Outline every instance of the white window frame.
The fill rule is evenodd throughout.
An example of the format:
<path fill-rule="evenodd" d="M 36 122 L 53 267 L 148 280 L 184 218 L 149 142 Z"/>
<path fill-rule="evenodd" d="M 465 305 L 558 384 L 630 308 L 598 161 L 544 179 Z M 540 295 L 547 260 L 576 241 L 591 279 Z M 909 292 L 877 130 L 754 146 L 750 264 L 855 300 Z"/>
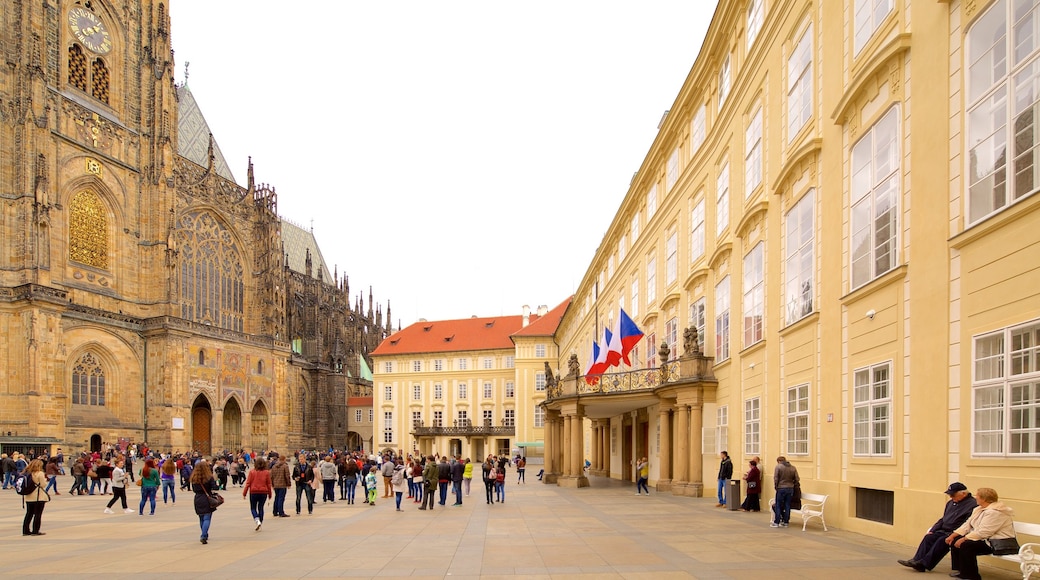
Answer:
<path fill-rule="evenodd" d="M 677 146 L 668 158 L 666 165 L 666 192 L 671 190 L 677 181 L 679 170 L 679 149 Z"/>
<path fill-rule="evenodd" d="M 1040 414 L 1040 318 L 973 337 L 972 402 L 972 457 L 1040 457 L 1040 423 L 1037 419 Z"/>
<path fill-rule="evenodd" d="M 694 115 L 691 124 L 691 156 L 697 152 L 703 144 L 706 138 L 706 105 L 702 104 Z"/>
<path fill-rule="evenodd" d="M 493 384 L 487 381 L 483 383 L 483 398 L 489 400 L 493 398 Z"/>
<path fill-rule="evenodd" d="M 412 391 L 412 399 L 417 401 L 422 399 L 422 388 L 420 384 L 413 384 Z"/>
<path fill-rule="evenodd" d="M 457 400 L 466 400 L 468 397 L 468 383 L 460 381 L 457 385 Z"/>
<path fill-rule="evenodd" d="M 627 254 L 627 235 L 623 234 L 620 237 L 618 244 L 618 264 L 620 265 L 624 260 Z"/>
<path fill-rule="evenodd" d="M 432 362 L 434 362 L 434 371 L 443 371 L 443 363 L 444 363 L 443 359 L 436 359 Z"/>
<path fill-rule="evenodd" d="M 674 317 L 666 321 L 664 329 L 664 341 L 669 345 L 670 349 L 669 360 L 674 360 L 678 358 L 679 350 L 677 343 L 678 329 L 678 317 Z"/>
<path fill-rule="evenodd" d="M 636 212 L 632 219 L 630 223 L 630 227 L 632 240 L 632 244 L 634 245 L 638 239 L 640 230 L 640 212 Z"/>
<path fill-rule="evenodd" d="M 788 455 L 809 455 L 810 404 L 809 395 L 809 383 L 789 387 L 786 391 L 786 446 Z"/>
<path fill-rule="evenodd" d="M 881 363 L 856 369 L 853 373 L 853 455 L 859 457 L 892 457 L 893 403 L 893 369 L 892 360 Z M 884 379 L 879 379 L 878 374 L 883 370 L 885 374 Z"/>
<path fill-rule="evenodd" d="M 745 199 L 749 198 L 762 183 L 763 166 L 762 143 L 763 127 L 762 108 L 760 106 L 751 117 L 745 132 L 745 187 L 744 191 Z"/>
<path fill-rule="evenodd" d="M 384 364 L 384 373 L 387 374 L 391 374 L 393 371 L 393 365 L 392 361 L 385 361 Z"/>
<path fill-rule="evenodd" d="M 444 421 L 443 416 L 444 412 L 441 410 L 436 410 L 432 413 L 434 414 L 433 423 L 432 427 L 444 427 Z"/>
<path fill-rule="evenodd" d="M 645 341 L 647 346 L 648 355 L 647 358 L 646 368 L 651 369 L 656 368 L 658 365 L 657 352 L 658 354 L 657 336 L 656 332 L 651 332 L 646 335 Z"/>
<path fill-rule="evenodd" d="M 892 11 L 893 5 L 893 0 L 854 0 L 854 54 L 857 55 L 868 42 L 879 27 Z"/>
<path fill-rule="evenodd" d="M 546 358 L 547 354 L 547 349 L 545 344 L 539 343 L 535 345 L 535 358 Z"/>
<path fill-rule="evenodd" d="M 417 425 L 422 426 L 422 411 L 415 410 L 411 412 L 412 418 L 412 427 Z"/>
<path fill-rule="evenodd" d="M 544 371 L 540 371 L 535 373 L 535 391 L 541 392 L 546 390 L 546 375 Z"/>
<path fill-rule="evenodd" d="M 718 97 L 718 108 L 721 110 L 728 96 L 730 90 L 731 76 L 731 54 L 726 54 L 725 58 L 721 64 L 718 75 L 719 88 Z"/>
<path fill-rule="evenodd" d="M 810 21 L 805 30 L 793 48 L 787 67 L 787 90 L 788 142 L 792 141 L 806 124 L 812 116 L 813 100 L 813 48 L 813 25 Z"/>
<path fill-rule="evenodd" d="M 485 357 L 484 359 L 483 357 L 483 369 L 486 370 L 490 370 L 494 368 L 493 363 L 493 358 L 489 357 Z"/>
<path fill-rule="evenodd" d="M 730 290 L 730 276 L 724 276 L 715 287 L 715 297 L 716 327 L 715 331 L 716 337 L 716 364 L 730 359 L 730 307 L 731 303 Z"/>
<path fill-rule="evenodd" d="M 544 428 L 545 424 L 545 408 L 540 405 L 535 405 L 533 412 L 533 426 L 536 428 Z"/>
<path fill-rule="evenodd" d="M 748 10 L 747 19 L 747 49 L 750 50 L 754 43 L 763 25 L 765 8 L 764 5 L 764 0 L 751 0 Z"/>
<path fill-rule="evenodd" d="M 515 427 L 516 423 L 516 414 L 515 409 L 504 409 L 503 427 Z"/>
<path fill-rule="evenodd" d="M 716 410 L 716 425 L 714 434 L 716 447 L 715 452 L 716 456 L 724 451 L 727 451 L 728 441 L 728 406 L 724 405 L 719 405 Z"/>
<path fill-rule="evenodd" d="M 689 314 L 689 324 L 697 329 L 698 333 L 698 339 L 699 347 L 702 353 L 704 352 L 705 336 L 705 329 L 706 320 L 705 316 L 706 298 L 703 296 L 698 299 L 690 303 Z"/>
<path fill-rule="evenodd" d="M 362 422 L 363 418 L 363 410 L 361 409 L 355 409 L 355 423 L 359 424 Z"/>
<path fill-rule="evenodd" d="M 443 400 L 443 385 L 438 383 L 434 385 L 434 393 L 433 400 Z"/>
<path fill-rule="evenodd" d="M 716 238 L 721 238 L 723 232 L 729 227 L 729 165 L 727 161 L 719 166 L 719 173 L 716 182 Z"/>
<path fill-rule="evenodd" d="M 1040 93 L 1034 87 L 1040 83 L 1037 61 L 1040 57 L 1039 19 L 1035 4 L 1029 14 L 1014 21 L 1014 3 L 998 0 L 981 13 L 968 30 L 966 40 L 966 114 L 967 143 L 965 155 L 965 222 L 970 225 L 978 223 L 1040 191 Z M 995 37 L 998 28 L 1003 29 L 1003 36 Z M 1032 142 L 1025 146 L 1031 134 Z"/>
<path fill-rule="evenodd" d="M 899 264 L 901 189 L 900 107 L 896 105 L 888 110 L 863 136 L 852 148 L 850 199 L 849 276 L 851 289 L 858 288 L 896 268 Z M 879 258 L 887 256 L 887 262 L 879 265 Z M 889 216 L 885 222 L 879 221 L 882 214 Z"/>
<path fill-rule="evenodd" d="M 747 456 L 756 456 L 760 454 L 761 442 L 761 397 L 755 397 L 745 400 L 744 409 L 744 454 Z"/>
<path fill-rule="evenodd" d="M 693 263 L 703 256 L 705 252 L 705 201 L 700 193 L 700 199 L 693 206 L 691 213 L 690 242 L 690 258 L 689 262 Z"/>
<path fill-rule="evenodd" d="M 515 367 L 515 358 L 513 355 L 509 355 L 504 358 L 504 368 L 510 369 Z"/>
<path fill-rule="evenodd" d="M 459 358 L 458 361 L 458 370 L 468 370 L 468 359 L 464 358 Z"/>
<path fill-rule="evenodd" d="M 394 438 L 393 419 L 393 411 L 385 411 L 384 414 L 383 443 L 392 443 L 396 440 Z"/>
<path fill-rule="evenodd" d="M 655 214 L 657 209 L 657 184 L 655 183 L 648 190 L 646 198 L 646 216 L 648 224 Z"/>
<path fill-rule="evenodd" d="M 743 315 L 744 347 L 746 348 L 763 340 L 764 332 L 764 242 L 760 241 L 744 256 L 743 273 Z"/>
<path fill-rule="evenodd" d="M 666 241 L 666 286 L 670 285 L 676 281 L 678 273 L 678 257 L 677 253 L 678 239 L 678 235 L 676 229 L 672 228 Z"/>
<path fill-rule="evenodd" d="M 809 189 L 806 193 L 788 212 L 785 217 L 785 306 L 784 310 L 785 322 L 789 325 L 811 314 L 813 310 L 815 288 L 814 283 L 815 260 L 814 256 L 815 236 L 815 189 Z"/>
<path fill-rule="evenodd" d="M 505 381 L 505 398 L 515 398 L 515 383 L 512 381 Z"/>
<path fill-rule="evenodd" d="M 369 408 L 371 409 L 368 409 L 368 424 L 373 425 L 374 425 L 374 409 Z"/>
<path fill-rule="evenodd" d="M 640 309 L 639 308 L 640 303 L 639 300 L 639 276 L 637 272 L 633 277 L 631 283 L 631 293 L 630 310 L 631 317 L 635 318 L 639 316 Z"/>
<path fill-rule="evenodd" d="M 652 310 L 656 299 L 656 250 L 654 249 L 648 254 L 646 264 L 646 303 L 648 306 L 648 311 Z"/>
<path fill-rule="evenodd" d="M 384 384 L 383 388 L 384 390 L 384 401 L 393 401 L 393 390 L 391 384 Z"/>
<path fill-rule="evenodd" d="M 416 360 L 412 361 L 412 372 L 413 372 L 417 373 L 422 372 L 422 361 L 420 360 Z"/>

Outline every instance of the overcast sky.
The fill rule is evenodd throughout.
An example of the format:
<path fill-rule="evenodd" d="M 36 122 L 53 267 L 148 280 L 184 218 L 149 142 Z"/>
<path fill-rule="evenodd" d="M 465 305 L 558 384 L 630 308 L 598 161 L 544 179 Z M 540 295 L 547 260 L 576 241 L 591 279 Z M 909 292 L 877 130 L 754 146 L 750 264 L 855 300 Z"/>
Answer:
<path fill-rule="evenodd" d="M 352 300 L 372 287 L 376 303 L 390 304 L 394 329 L 422 318 L 430 320 L 519 314 L 523 305 L 553 307 L 574 293 L 655 136 L 663 112 L 671 107 L 694 61 L 715 9 L 715 0 L 493 1 L 300 2 L 291 4 L 265 0 L 176 0 L 170 7 L 177 82 L 183 84 L 188 61 L 188 84 L 237 180 L 244 186 L 248 156 L 252 156 L 256 180 L 276 187 L 280 215 L 314 232 L 328 266 L 350 277 Z"/>

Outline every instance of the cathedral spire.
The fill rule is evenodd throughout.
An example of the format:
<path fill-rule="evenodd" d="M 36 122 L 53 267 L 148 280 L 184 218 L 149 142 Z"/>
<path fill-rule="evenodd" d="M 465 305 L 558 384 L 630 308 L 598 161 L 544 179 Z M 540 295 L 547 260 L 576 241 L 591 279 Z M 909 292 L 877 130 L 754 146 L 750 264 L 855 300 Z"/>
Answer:
<path fill-rule="evenodd" d="M 255 191 L 254 173 L 254 168 L 251 156 L 248 157 L 247 176 L 247 190 L 250 194 Z M 211 148 L 212 146 L 212 134 L 211 136 Z"/>

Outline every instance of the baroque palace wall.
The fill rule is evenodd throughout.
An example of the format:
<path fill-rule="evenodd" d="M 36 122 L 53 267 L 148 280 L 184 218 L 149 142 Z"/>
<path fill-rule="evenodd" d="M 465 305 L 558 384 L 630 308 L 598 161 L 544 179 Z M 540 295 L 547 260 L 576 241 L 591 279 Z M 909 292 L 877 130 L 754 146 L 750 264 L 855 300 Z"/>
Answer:
<path fill-rule="evenodd" d="M 0 444 L 6 449 L 93 448 L 122 439 L 146 442 L 158 449 L 291 448 L 347 444 L 346 400 L 349 393 L 371 393 L 371 381 L 363 376 L 370 352 L 389 331 L 390 313 L 360 295 L 352 299 L 347 278 L 328 268 L 312 234 L 278 216 L 275 188 L 255 182 L 251 162 L 246 185 L 237 184 L 187 85 L 174 85 L 170 15 L 164 2 L 149 0 L 56 0 L 45 2 L 0 2 L 0 104 L 0 426 Z"/>

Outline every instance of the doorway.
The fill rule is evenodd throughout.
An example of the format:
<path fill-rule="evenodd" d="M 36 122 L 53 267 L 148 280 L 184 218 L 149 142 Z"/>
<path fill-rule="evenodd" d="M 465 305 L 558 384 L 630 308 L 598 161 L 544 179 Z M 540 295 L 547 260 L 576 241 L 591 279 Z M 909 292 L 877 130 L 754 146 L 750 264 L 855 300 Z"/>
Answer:
<path fill-rule="evenodd" d="M 223 438 L 225 450 L 236 451 L 242 448 L 242 411 L 236 399 L 233 397 L 226 402 L 223 413 Z"/>
<path fill-rule="evenodd" d="M 200 395 L 196 400 L 192 408 L 192 445 L 194 449 L 207 456 L 212 453 L 211 442 L 211 431 L 212 411 L 207 398 Z"/>

